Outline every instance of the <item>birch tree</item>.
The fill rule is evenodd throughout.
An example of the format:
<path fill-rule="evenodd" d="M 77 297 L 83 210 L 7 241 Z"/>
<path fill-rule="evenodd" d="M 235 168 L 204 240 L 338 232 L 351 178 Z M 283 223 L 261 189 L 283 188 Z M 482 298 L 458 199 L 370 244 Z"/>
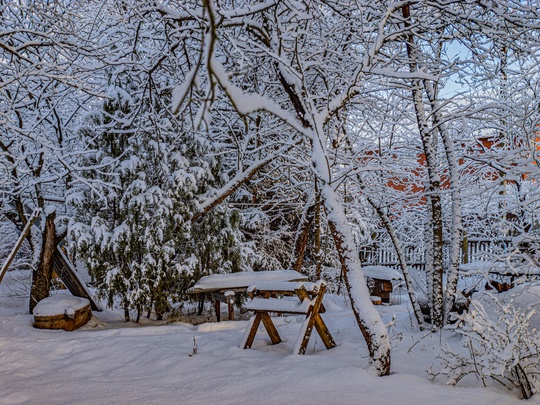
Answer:
<path fill-rule="evenodd" d="M 377 372 L 382 376 L 390 372 L 390 349 L 387 332 L 369 298 L 352 232 L 345 214 L 339 186 L 358 168 L 358 162 L 351 156 L 342 154 L 340 124 L 347 105 L 353 100 L 357 100 L 367 88 L 364 84 L 367 77 L 388 76 L 426 77 L 422 71 L 401 72 L 385 66 L 380 52 L 386 43 L 402 35 L 403 29 L 393 17 L 399 9 L 397 5 L 361 4 L 358 12 L 352 13 L 350 6 L 332 2 L 316 3 L 267 2 L 251 7 L 225 4 L 220 7 L 207 0 L 201 10 L 190 13 L 207 18 L 208 34 L 205 39 L 204 70 L 207 75 L 207 94 L 219 88 L 226 94 L 240 116 L 247 116 L 262 111 L 278 118 L 288 126 L 288 133 L 301 139 L 298 147 L 287 153 L 298 153 L 316 177 L 327 218 L 341 262 L 343 274 L 356 319 L 366 341 Z M 253 65 L 259 66 L 264 59 L 264 75 L 257 75 L 266 85 L 264 95 L 245 78 L 256 73 L 249 68 Z M 169 18 L 179 18 L 187 13 L 168 11 Z M 229 51 L 233 53 L 230 58 L 226 56 Z"/>

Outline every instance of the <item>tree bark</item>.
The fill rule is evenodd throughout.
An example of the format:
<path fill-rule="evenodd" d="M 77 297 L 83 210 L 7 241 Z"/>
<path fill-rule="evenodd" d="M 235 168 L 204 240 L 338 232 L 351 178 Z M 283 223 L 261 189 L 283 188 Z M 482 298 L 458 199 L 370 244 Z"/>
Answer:
<path fill-rule="evenodd" d="M 462 219 L 462 210 L 458 163 L 455 154 L 455 150 L 453 141 L 447 129 L 442 115 L 441 108 L 437 99 L 437 92 L 431 82 L 424 80 L 424 86 L 431 105 L 433 120 L 433 124 L 441 136 L 443 143 L 448 166 L 452 205 L 452 225 L 450 245 L 450 255 L 449 266 L 447 270 L 447 279 L 445 297 L 444 324 L 446 324 L 448 316 L 454 305 L 456 297 L 458 277 L 458 273 L 460 262 L 460 249 L 463 230 Z"/>
<path fill-rule="evenodd" d="M 50 283 L 53 270 L 53 257 L 57 247 L 58 241 L 56 235 L 56 231 L 55 220 L 56 214 L 53 212 L 47 215 L 45 225 L 42 236 L 43 238 L 39 261 L 36 268 L 33 271 L 29 307 L 29 312 L 32 313 L 35 306 L 44 298 L 49 296 Z"/>
<path fill-rule="evenodd" d="M 316 183 L 315 192 L 316 190 L 315 213 L 314 223 L 315 228 L 314 243 L 314 255 L 316 270 L 316 278 L 317 280 L 321 279 L 322 260 L 321 239 L 321 203 L 320 192 Z"/>
<path fill-rule="evenodd" d="M 327 213 L 328 223 L 339 257 L 343 277 L 350 299 L 353 312 L 357 323 L 365 340 L 374 366 L 379 376 L 389 375 L 391 367 L 391 361 L 390 352 L 391 348 L 387 330 L 378 313 L 371 302 L 369 291 L 365 282 L 357 250 L 350 227 L 346 219 L 342 204 L 332 187 L 328 185 L 323 185 L 323 200 Z"/>
<path fill-rule="evenodd" d="M 443 270 L 443 229 L 440 187 L 441 180 L 437 170 L 436 147 L 437 142 L 436 133 L 429 130 L 428 120 L 424 105 L 422 83 L 418 78 L 412 81 L 411 91 L 418 127 L 426 162 L 427 177 L 425 190 L 427 195 L 426 206 L 431 218 L 431 232 L 428 236 L 432 241 L 432 258 L 431 277 L 432 287 L 429 299 L 431 306 L 431 322 L 434 327 L 441 328 L 444 324 Z M 412 72 L 416 70 L 420 61 L 413 34 L 411 33 L 407 35 L 405 44 L 409 61 L 410 71 Z M 402 14 L 405 20 L 404 24 L 407 29 L 412 25 L 409 4 L 402 7 Z"/>
<path fill-rule="evenodd" d="M 295 247 L 295 257 L 294 270 L 300 272 L 304 261 L 305 253 L 309 237 L 309 233 L 313 219 L 313 213 L 314 207 L 310 206 L 307 210 L 306 215 L 300 226 L 298 237 L 297 236 Z"/>
<path fill-rule="evenodd" d="M 383 210 L 376 206 L 374 201 L 368 196 L 367 200 L 377 213 L 385 229 L 391 240 L 399 262 L 407 289 L 408 295 L 410 299 L 414 315 L 420 330 L 425 330 L 424 321 L 420 306 L 417 299 L 412 283 L 412 279 L 410 275 L 408 266 L 406 262 L 401 243 L 395 232 L 388 216 Z"/>

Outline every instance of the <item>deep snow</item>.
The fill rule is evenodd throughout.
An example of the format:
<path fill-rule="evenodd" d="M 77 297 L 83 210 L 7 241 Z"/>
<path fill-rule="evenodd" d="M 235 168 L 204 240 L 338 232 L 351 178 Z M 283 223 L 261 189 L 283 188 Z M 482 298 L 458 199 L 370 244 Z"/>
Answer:
<path fill-rule="evenodd" d="M 390 334 L 394 347 L 392 354 L 392 375 L 381 378 L 375 376 L 369 365 L 366 348 L 347 301 L 341 297 L 329 295 L 325 299 L 326 313 L 322 315 L 339 347 L 327 351 L 314 330 L 306 355 L 291 355 L 303 316 L 275 318 L 275 323 L 284 342 L 272 347 L 265 332 L 259 330 L 252 349 L 244 350 L 238 347 L 248 321 L 210 322 L 196 326 L 185 323 L 144 326 L 123 322 L 120 315 L 111 311 L 96 313 L 90 324 L 75 332 L 37 330 L 32 327 L 32 316 L 27 313 L 27 298 L 17 296 L 20 272 L 9 272 L 0 286 L 0 404 L 293 404 L 397 404 L 401 405 L 444 404 L 506 405 L 522 403 L 517 394 L 495 385 L 484 388 L 472 377 L 454 387 L 446 386 L 443 381 L 430 382 L 425 371 L 434 361 L 440 341 L 459 346 L 457 337 L 446 332 L 442 335 L 415 331 L 411 325 L 409 309 L 404 295 L 394 300 L 396 305 L 377 307 L 387 324 L 396 316 Z M 527 404 L 540 404 L 540 395 L 535 395 Z M 192 356 L 194 337 L 198 353 Z"/>

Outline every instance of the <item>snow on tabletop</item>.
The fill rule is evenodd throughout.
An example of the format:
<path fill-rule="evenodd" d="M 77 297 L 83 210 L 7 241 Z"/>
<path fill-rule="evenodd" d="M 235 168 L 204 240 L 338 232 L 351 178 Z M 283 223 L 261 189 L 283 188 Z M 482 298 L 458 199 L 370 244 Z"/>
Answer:
<path fill-rule="evenodd" d="M 77 297 L 64 294 L 57 294 L 57 295 L 45 298 L 38 303 L 34 309 L 33 314 L 36 316 L 52 316 L 64 314 L 70 316 L 74 316 L 75 312 L 89 305 L 89 300 L 85 298 Z"/>
<path fill-rule="evenodd" d="M 318 290 L 320 287 L 320 283 L 306 282 L 297 282 L 275 281 L 271 281 L 269 282 L 262 282 L 254 284 L 249 286 L 248 292 L 251 292 L 255 290 L 262 291 L 289 291 L 291 292 L 301 288 L 303 286 L 309 292 Z"/>
<path fill-rule="evenodd" d="M 204 292 L 208 292 L 225 289 L 242 288 L 246 288 L 253 284 L 270 281 L 284 281 L 307 280 L 306 276 L 293 270 L 276 270 L 274 271 L 246 272 L 223 274 L 215 274 L 202 277 L 190 291 L 195 293 L 199 291 Z"/>
<path fill-rule="evenodd" d="M 254 298 L 246 303 L 246 309 L 254 311 L 258 310 L 262 311 L 275 312 L 306 313 L 307 313 L 310 307 L 314 301 L 306 299 L 301 302 L 296 299 L 274 299 Z"/>
<path fill-rule="evenodd" d="M 383 280 L 403 280 L 402 275 L 395 269 L 384 266 L 366 266 L 361 268 L 363 272 L 365 277 Z"/>

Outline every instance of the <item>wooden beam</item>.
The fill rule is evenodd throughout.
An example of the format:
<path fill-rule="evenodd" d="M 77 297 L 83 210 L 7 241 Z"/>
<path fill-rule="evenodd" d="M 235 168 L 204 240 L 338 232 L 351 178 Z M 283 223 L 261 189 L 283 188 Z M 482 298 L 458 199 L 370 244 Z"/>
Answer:
<path fill-rule="evenodd" d="M 101 311 L 101 309 L 92 298 L 83 281 L 81 281 L 73 265 L 59 245 L 53 257 L 53 269 L 71 293 L 72 295 L 88 299 L 90 302 L 92 310 L 97 311 Z"/>
<path fill-rule="evenodd" d="M 262 317 L 261 313 L 258 312 L 250 318 L 250 321 L 248 325 L 249 330 L 249 334 L 245 340 L 244 349 L 251 348 L 253 342 L 259 326 L 261 321 Z"/>
<path fill-rule="evenodd" d="M 314 317 L 315 323 L 314 325 L 321 338 L 327 349 L 330 349 L 337 346 L 331 334 L 326 325 L 319 314 L 318 314 Z"/>
<path fill-rule="evenodd" d="M 39 216 L 41 212 L 41 208 L 36 208 L 29 219 L 26 223 L 15 245 L 8 256 L 6 261 L 2 267 L 0 271 L 0 283 L 2 282 L 3 278 L 9 267 L 12 263 L 18 251 L 22 245 L 30 230 L 32 225 Z"/>
<path fill-rule="evenodd" d="M 279 334 L 268 313 L 269 312 L 261 312 L 262 320 L 264 326 L 273 344 L 277 344 L 281 342 L 283 342 L 282 341 Z"/>
<path fill-rule="evenodd" d="M 220 302 L 217 298 L 214 303 L 216 315 L 216 321 L 219 322 L 220 322 Z"/>

